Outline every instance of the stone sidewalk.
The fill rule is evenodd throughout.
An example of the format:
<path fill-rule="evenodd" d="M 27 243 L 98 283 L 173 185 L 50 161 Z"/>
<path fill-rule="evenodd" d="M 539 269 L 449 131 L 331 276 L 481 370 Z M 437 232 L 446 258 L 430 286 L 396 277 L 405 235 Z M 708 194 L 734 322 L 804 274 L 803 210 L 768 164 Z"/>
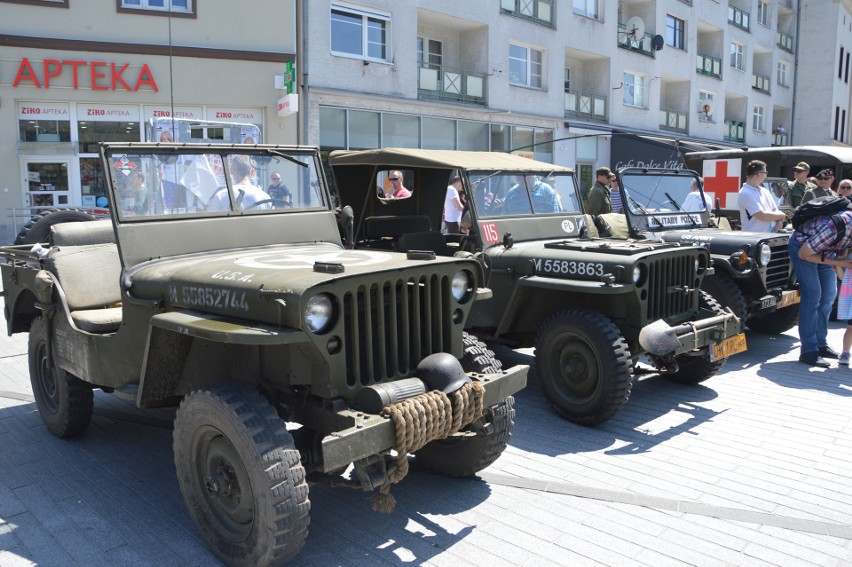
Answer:
<path fill-rule="evenodd" d="M 516 397 L 516 426 L 510 446 L 500 459 L 474 479 L 446 479 L 413 469 L 408 478 L 393 487 L 398 509 L 388 516 L 371 512 L 368 494 L 312 485 L 311 533 L 296 565 L 428 565 L 441 566 L 640 565 L 852 566 L 852 369 L 811 370 L 797 362 L 798 339 L 795 331 L 779 336 L 749 334 L 749 351 L 730 359 L 721 373 L 698 387 L 679 386 L 653 375 L 637 381 L 628 405 L 615 418 L 593 429 L 561 421 L 550 411 L 535 380 Z M 110 395 L 96 393 L 93 425 L 77 440 L 59 440 L 46 431 L 35 408 L 28 379 L 26 334 L 0 338 L 0 566 L 199 566 L 220 564 L 199 539 L 180 496 L 171 457 L 171 411 L 142 412 Z M 831 323 L 831 344 L 839 346 L 844 325 Z M 505 354 L 529 363 L 529 351 Z"/>

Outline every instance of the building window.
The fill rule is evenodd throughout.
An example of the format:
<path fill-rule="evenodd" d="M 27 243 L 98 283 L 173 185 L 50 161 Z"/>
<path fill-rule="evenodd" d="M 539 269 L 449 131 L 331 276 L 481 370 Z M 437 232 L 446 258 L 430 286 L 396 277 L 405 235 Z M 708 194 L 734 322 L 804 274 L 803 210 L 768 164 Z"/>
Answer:
<path fill-rule="evenodd" d="M 543 52 L 535 49 L 513 44 L 510 44 L 509 51 L 509 60 L 510 84 L 538 88 L 542 88 Z"/>
<path fill-rule="evenodd" d="M 765 27 L 769 27 L 770 3 L 766 0 L 758 0 L 757 9 L 757 17 L 758 23 Z"/>
<path fill-rule="evenodd" d="M 573 9 L 574 13 L 594 19 L 599 19 L 599 11 L 598 0 L 573 0 Z"/>
<path fill-rule="evenodd" d="M 742 71 L 744 71 L 744 49 L 743 45 L 733 42 L 730 45 L 730 66 L 735 69 Z"/>
<path fill-rule="evenodd" d="M 623 75 L 623 103 L 626 105 L 641 108 L 646 108 L 645 79 L 643 75 L 626 72 Z"/>
<path fill-rule="evenodd" d="M 417 40 L 417 57 L 418 67 L 436 69 L 441 69 L 443 62 L 443 43 L 440 41 L 418 37 Z"/>
<path fill-rule="evenodd" d="M 159 13 L 163 15 L 195 15 L 195 2 L 192 0 L 117 0 L 120 2 L 119 7 L 119 12 L 137 12 L 141 11 L 149 13 Z"/>
<path fill-rule="evenodd" d="M 707 91 L 699 91 L 699 121 L 713 122 L 714 103 L 715 95 L 714 93 Z"/>
<path fill-rule="evenodd" d="M 685 43 L 684 39 L 685 35 L 685 21 L 670 15 L 666 15 L 666 44 L 675 48 L 683 50 L 685 49 Z"/>
<path fill-rule="evenodd" d="M 564 92 L 566 92 L 570 91 L 571 87 L 571 71 L 569 68 L 565 68 L 564 73 Z"/>
<path fill-rule="evenodd" d="M 753 108 L 753 122 L 752 126 L 755 131 L 761 132 L 765 131 L 765 108 L 761 105 L 755 105 Z"/>
<path fill-rule="evenodd" d="M 20 142 L 35 142 L 42 143 L 71 142 L 70 104 L 45 101 L 43 102 L 18 102 L 18 113 L 19 137 Z"/>
<path fill-rule="evenodd" d="M 501 0 L 501 10 L 506 13 L 537 21 L 544 24 L 549 25 L 553 25 L 553 0 Z"/>
<path fill-rule="evenodd" d="M 778 61 L 777 66 L 777 81 L 778 85 L 787 87 L 789 86 L 788 71 L 788 63 L 784 61 Z"/>
<path fill-rule="evenodd" d="M 380 61 L 388 61 L 387 37 L 389 29 L 390 19 L 389 15 L 376 11 L 352 7 L 343 4 L 333 3 L 331 11 L 331 51 L 335 54 L 353 56 L 366 59 Z"/>

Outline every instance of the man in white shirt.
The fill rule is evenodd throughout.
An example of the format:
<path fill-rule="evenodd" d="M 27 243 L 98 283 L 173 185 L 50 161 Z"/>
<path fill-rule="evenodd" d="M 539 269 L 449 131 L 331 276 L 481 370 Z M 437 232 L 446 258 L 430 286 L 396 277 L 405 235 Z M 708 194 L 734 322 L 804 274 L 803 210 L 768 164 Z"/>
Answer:
<path fill-rule="evenodd" d="M 703 178 L 699 178 L 691 183 L 691 192 L 688 194 L 681 207 L 683 211 L 698 212 L 705 210 L 709 212 L 712 211 L 712 201 L 708 195 L 704 194 L 702 199 L 702 193 L 699 189 L 699 184 L 703 187 Z"/>
<path fill-rule="evenodd" d="M 746 182 L 739 192 L 738 201 L 742 230 L 756 232 L 773 232 L 777 230 L 786 218 L 785 213 L 779 210 L 773 197 L 769 190 L 761 185 L 767 174 L 767 166 L 765 162 L 758 160 L 753 160 L 746 165 Z"/>

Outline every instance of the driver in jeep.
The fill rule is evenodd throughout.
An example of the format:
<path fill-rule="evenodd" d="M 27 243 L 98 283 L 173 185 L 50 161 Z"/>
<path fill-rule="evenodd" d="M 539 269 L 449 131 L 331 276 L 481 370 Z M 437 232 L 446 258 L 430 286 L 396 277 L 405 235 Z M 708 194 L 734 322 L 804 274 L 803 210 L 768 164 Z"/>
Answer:
<path fill-rule="evenodd" d="M 254 208 L 265 209 L 272 208 L 271 197 L 259 187 L 253 184 L 251 180 L 255 170 L 248 155 L 233 155 L 229 160 L 229 168 L 234 190 L 237 208 L 241 210 L 252 208 L 253 204 L 260 203 Z M 219 191 L 211 201 L 207 210 L 216 211 L 221 211 L 230 209 L 228 201 L 229 197 L 227 191 Z"/>

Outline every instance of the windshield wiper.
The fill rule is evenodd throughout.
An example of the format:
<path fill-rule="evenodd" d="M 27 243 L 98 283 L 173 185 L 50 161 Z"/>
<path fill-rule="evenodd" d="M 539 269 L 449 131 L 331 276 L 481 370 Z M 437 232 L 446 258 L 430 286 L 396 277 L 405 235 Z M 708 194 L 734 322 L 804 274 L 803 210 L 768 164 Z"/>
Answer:
<path fill-rule="evenodd" d="M 641 213 L 648 216 L 658 224 L 661 229 L 663 227 L 663 223 L 656 216 L 652 214 L 628 194 L 625 191 L 628 201 Z M 651 227 L 647 227 L 650 229 Z"/>
<path fill-rule="evenodd" d="M 672 197 L 668 192 L 664 192 L 665 195 L 672 204 L 676 207 L 678 211 L 682 212 L 686 212 Z M 695 226 L 699 226 L 699 224 L 694 220 L 690 214 L 686 214 L 691 223 Z"/>
<path fill-rule="evenodd" d="M 269 150 L 270 154 L 283 158 L 302 167 L 306 168 L 310 166 L 306 163 L 301 161 L 286 154 L 279 152 L 275 150 Z"/>

